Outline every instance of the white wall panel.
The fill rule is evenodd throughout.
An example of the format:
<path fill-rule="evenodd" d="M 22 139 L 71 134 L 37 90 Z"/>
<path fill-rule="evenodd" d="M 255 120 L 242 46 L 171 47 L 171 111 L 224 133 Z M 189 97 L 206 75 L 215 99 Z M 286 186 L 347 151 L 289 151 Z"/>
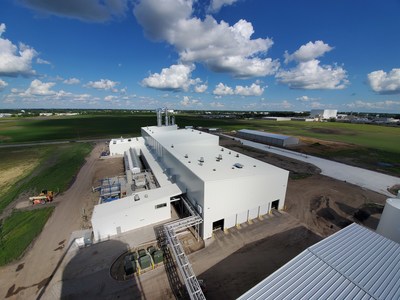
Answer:
<path fill-rule="evenodd" d="M 248 213 L 248 220 L 251 220 L 257 218 L 258 216 L 259 207 L 255 207 L 255 208 L 250 209 Z"/>
<path fill-rule="evenodd" d="M 224 229 L 234 227 L 236 224 L 236 214 L 225 218 L 224 221 Z"/>

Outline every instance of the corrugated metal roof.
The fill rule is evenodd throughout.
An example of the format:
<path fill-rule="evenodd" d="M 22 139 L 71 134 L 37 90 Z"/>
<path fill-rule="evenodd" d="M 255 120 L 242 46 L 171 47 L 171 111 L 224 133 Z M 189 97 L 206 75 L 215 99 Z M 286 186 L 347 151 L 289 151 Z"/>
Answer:
<path fill-rule="evenodd" d="M 310 247 L 240 297 L 239 299 L 351 299 L 400 299 L 400 245 L 366 228 L 354 223 L 331 236 Z"/>

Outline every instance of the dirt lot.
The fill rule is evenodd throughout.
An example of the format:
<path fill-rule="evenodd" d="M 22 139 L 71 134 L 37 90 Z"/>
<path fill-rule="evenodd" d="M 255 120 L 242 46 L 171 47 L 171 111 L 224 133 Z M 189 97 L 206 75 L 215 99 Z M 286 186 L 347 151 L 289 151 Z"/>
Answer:
<path fill-rule="evenodd" d="M 331 234 L 357 218 L 373 229 L 380 216 L 381 206 L 375 204 L 384 204 L 385 196 L 365 190 L 353 185 L 319 175 L 319 169 L 311 165 L 244 147 L 228 139 L 224 139 L 221 144 L 237 151 L 289 170 L 290 174 L 286 200 L 286 212 L 281 215 L 261 220 L 256 219 L 253 224 L 243 224 L 241 229 L 233 228 L 226 234 L 219 231 L 207 247 L 190 255 L 189 258 L 198 277 L 206 281 L 208 299 L 226 298 L 231 299 L 237 297 L 306 248 L 322 238 Z M 29 252 L 19 261 L 0 269 L 0 296 L 12 299 L 32 299 L 37 297 L 52 276 L 65 252 L 66 244 L 72 231 L 90 226 L 89 220 L 94 205 L 97 201 L 97 195 L 91 192 L 92 186 L 96 186 L 100 178 L 120 175 L 123 171 L 122 158 L 100 160 L 99 155 L 104 145 L 98 145 L 88 158 L 87 162 L 78 175 L 76 181 L 69 190 L 59 197 L 55 212 Z M 70 295 L 70 287 L 75 290 L 76 286 L 72 279 L 83 275 L 88 285 L 79 283 L 79 289 L 84 297 L 103 297 L 126 299 L 136 296 L 146 299 L 172 299 L 173 295 L 165 272 L 158 271 L 140 278 L 138 282 L 126 282 L 122 285 L 111 281 L 109 274 L 112 258 L 122 254 L 115 252 L 118 247 L 102 243 L 112 254 L 105 257 L 101 266 L 79 255 L 65 272 L 66 284 L 63 288 L 63 295 Z M 102 246 L 99 244 L 86 250 L 91 256 L 102 253 Z M 125 246 L 121 244 L 121 251 Z"/>
<path fill-rule="evenodd" d="M 385 196 L 342 181 L 336 180 L 319 174 L 320 170 L 313 165 L 265 152 L 241 145 L 240 143 L 223 137 L 221 144 L 226 147 L 290 171 L 290 176 L 285 203 L 286 211 L 300 221 L 312 231 L 326 237 L 353 222 L 357 222 L 373 229 L 376 229 L 386 198 Z"/>
<path fill-rule="evenodd" d="M 63 256 L 68 245 L 66 245 L 73 231 L 89 227 L 90 215 L 94 205 L 97 201 L 98 195 L 91 191 L 92 187 L 106 172 L 108 176 L 112 176 L 120 174 L 122 167 L 122 159 L 101 160 L 99 157 L 104 145 L 99 143 L 87 158 L 87 161 L 80 171 L 73 185 L 64 193 L 58 196 L 55 201 L 55 211 L 48 221 L 41 234 L 33 243 L 22 259 L 7 266 L 0 268 L 0 297 L 12 299 L 34 299 L 51 278 L 60 260 Z"/>

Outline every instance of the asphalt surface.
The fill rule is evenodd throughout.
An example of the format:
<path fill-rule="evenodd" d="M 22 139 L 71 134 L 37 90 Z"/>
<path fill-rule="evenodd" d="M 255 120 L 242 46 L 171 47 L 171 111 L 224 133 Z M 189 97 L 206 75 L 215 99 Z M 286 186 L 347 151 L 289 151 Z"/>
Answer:
<path fill-rule="evenodd" d="M 243 145 L 294 159 L 312 164 L 321 169 L 321 174 L 335 179 L 345 181 L 350 183 L 379 193 L 391 197 L 395 197 L 387 189 L 393 186 L 400 184 L 400 178 L 361 168 L 352 166 L 337 162 L 293 151 L 254 142 L 238 138 L 234 138 L 235 140 L 240 141 Z M 232 136 L 224 135 L 225 137 L 232 138 Z"/>

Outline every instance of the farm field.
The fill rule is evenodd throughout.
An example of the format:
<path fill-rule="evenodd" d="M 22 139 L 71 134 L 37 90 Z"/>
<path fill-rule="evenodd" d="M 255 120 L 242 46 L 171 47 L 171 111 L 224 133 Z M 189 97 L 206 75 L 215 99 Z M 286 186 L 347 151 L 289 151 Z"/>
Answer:
<path fill-rule="evenodd" d="M 15 212 L 4 220 L 0 230 L 0 244 L 1 242 L 0 250 L 0 266 L 8 263 L 20 257 L 36 236 L 41 232 L 44 225 L 46 224 L 47 220 L 51 215 L 55 207 L 49 207 L 30 211 L 21 211 Z"/>
<path fill-rule="evenodd" d="M 14 148 L 0 149 L 0 165 L 5 173 L 12 175 L 12 182 L 10 179 L 0 183 L 3 188 L 0 194 L 0 214 L 15 199 L 21 194 L 34 195 L 38 193 L 43 189 L 62 192 L 66 190 L 77 172 L 84 161 L 84 157 L 90 152 L 91 148 L 90 144 L 84 144 L 79 143 L 75 144 L 70 144 L 54 146 L 39 146 L 32 148 Z M 25 167 L 26 163 L 24 159 L 25 154 L 30 160 L 35 162 L 36 167 Z M 21 173 L 21 169 L 26 170 Z"/>
<path fill-rule="evenodd" d="M 0 213 L 1 217 L 0 238 L 0 265 L 5 264 L 19 257 L 25 250 L 36 236 L 40 233 L 48 218 L 49 218 L 54 207 L 30 207 L 26 210 L 21 211 L 14 209 L 17 201 L 28 201 L 29 196 L 37 195 L 42 189 L 46 189 L 61 193 L 68 189 L 78 171 L 85 160 L 85 156 L 91 151 L 92 146 L 85 143 L 75 143 L 71 144 L 17 148 L 0 149 L 0 166 L 2 170 L 0 200 Z"/>
<path fill-rule="evenodd" d="M 400 152 L 400 128 L 365 124 L 354 124 L 334 122 L 302 122 L 290 121 L 280 122 L 256 119 L 206 118 L 198 114 L 176 114 L 176 123 L 181 127 L 188 126 L 215 127 L 227 132 L 246 128 L 296 136 L 302 140 L 302 146 L 294 150 L 302 152 L 393 175 L 400 176 L 400 163 L 398 159 Z M 154 125 L 156 121 L 155 115 L 150 113 L 138 113 L 133 115 L 114 115 L 62 117 L 31 118 L 23 119 L 8 119 L 0 121 L 0 144 L 20 143 L 108 138 L 123 136 L 139 136 L 141 126 Z"/>

